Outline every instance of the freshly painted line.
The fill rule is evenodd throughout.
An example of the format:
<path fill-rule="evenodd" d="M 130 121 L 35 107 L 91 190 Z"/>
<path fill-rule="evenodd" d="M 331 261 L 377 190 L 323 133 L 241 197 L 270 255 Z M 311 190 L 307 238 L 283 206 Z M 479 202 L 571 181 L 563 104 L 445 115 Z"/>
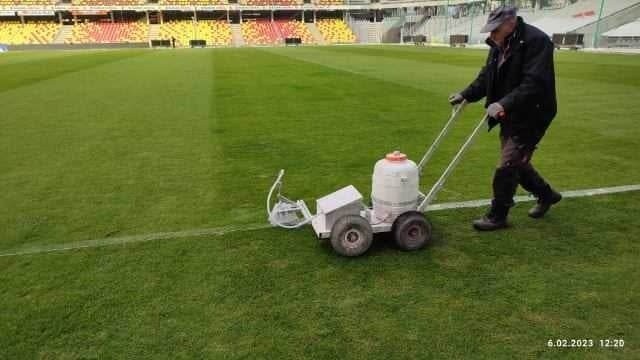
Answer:
<path fill-rule="evenodd" d="M 272 225 L 265 223 L 255 224 L 238 225 L 215 228 L 184 230 L 186 231 L 167 232 L 87 240 L 58 244 L 18 248 L 0 253 L 0 257 L 4 257 L 55 252 L 70 250 L 108 246 L 151 241 L 183 238 L 192 237 L 219 236 L 234 232 L 257 230 L 270 228 Z M 640 184 L 602 188 L 575 190 L 562 192 L 563 197 L 568 198 L 593 196 L 635 191 L 640 191 Z M 475 208 L 485 206 L 491 203 L 491 199 L 481 199 L 479 200 L 434 204 L 427 207 L 427 211 L 436 211 L 449 209 L 468 208 Z M 531 196 L 516 196 L 513 201 L 520 202 L 534 201 L 536 199 Z"/>
<path fill-rule="evenodd" d="M 20 248 L 7 252 L 0 253 L 0 257 L 23 255 L 31 254 L 55 252 L 78 249 L 100 247 L 105 246 L 118 245 L 159 240 L 174 239 L 190 237 L 219 236 L 233 232 L 263 229 L 271 227 L 270 224 L 263 223 L 261 224 L 249 224 L 241 226 L 229 226 L 217 228 L 196 229 L 183 231 L 158 233 L 107 238 L 80 241 L 57 244 L 38 246 Z"/>
<path fill-rule="evenodd" d="M 563 198 L 583 197 L 619 193 L 623 192 L 638 191 L 640 190 L 640 184 L 636 185 L 631 185 L 592 189 L 574 190 L 562 192 Z M 426 211 L 434 211 L 450 209 L 465 208 L 475 208 L 489 205 L 491 203 L 491 199 L 481 199 L 469 201 L 444 203 L 431 205 L 427 207 Z M 536 197 L 530 196 L 518 196 L 514 197 L 514 202 L 520 202 L 535 201 Z"/>

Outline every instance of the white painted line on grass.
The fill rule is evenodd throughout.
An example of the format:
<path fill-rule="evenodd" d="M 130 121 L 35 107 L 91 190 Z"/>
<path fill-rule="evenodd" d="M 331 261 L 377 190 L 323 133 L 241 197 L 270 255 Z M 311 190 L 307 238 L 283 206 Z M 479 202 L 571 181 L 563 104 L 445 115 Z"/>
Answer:
<path fill-rule="evenodd" d="M 577 190 L 573 190 L 562 192 L 563 198 L 584 197 L 634 191 L 640 191 L 640 184 L 636 185 L 631 185 L 601 188 Z M 431 205 L 427 207 L 426 211 L 434 211 L 450 209 L 465 208 L 475 208 L 489 205 L 491 203 L 491 199 L 481 199 L 469 201 L 444 203 Z M 536 197 L 530 196 L 518 196 L 514 197 L 514 202 L 520 202 L 535 201 Z"/>
<path fill-rule="evenodd" d="M 196 229 L 172 232 L 168 232 L 105 238 L 64 243 L 20 248 L 7 252 L 0 253 L 0 257 L 24 255 L 31 254 L 55 252 L 78 249 L 117 245 L 123 245 L 133 243 L 161 240 L 191 237 L 214 236 L 218 236 L 233 232 L 246 231 L 270 228 L 270 224 L 263 223 L 261 224 L 249 224 L 241 226 L 230 226 L 215 228 Z"/>
<path fill-rule="evenodd" d="M 267 223 L 262 223 L 258 224 L 251 224 L 230 226 L 215 228 L 196 229 L 181 231 L 146 234 L 88 240 L 57 244 L 26 247 L 15 249 L 5 252 L 0 252 L 0 257 L 4 257 L 55 252 L 87 248 L 91 248 L 151 241 L 194 237 L 215 236 L 219 236 L 234 232 L 249 231 L 253 230 L 266 229 L 272 226 Z M 640 191 L 640 184 L 602 188 L 575 190 L 562 192 L 563 198 L 584 197 L 635 191 Z M 475 208 L 485 206 L 491 203 L 491 199 L 481 199 L 469 201 L 444 203 L 431 205 L 427 207 L 427 211 L 436 211 L 449 209 L 468 208 Z M 531 196 L 516 196 L 513 201 L 520 202 L 534 201 L 536 199 Z"/>

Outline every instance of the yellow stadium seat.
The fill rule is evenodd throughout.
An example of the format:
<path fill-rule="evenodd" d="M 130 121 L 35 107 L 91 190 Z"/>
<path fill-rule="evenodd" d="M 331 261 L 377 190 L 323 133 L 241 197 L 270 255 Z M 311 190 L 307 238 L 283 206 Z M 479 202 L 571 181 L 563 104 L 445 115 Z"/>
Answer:
<path fill-rule="evenodd" d="M 196 22 L 185 20 L 187 21 L 171 21 L 165 22 L 160 26 L 159 37 L 162 39 L 167 39 L 176 38 L 176 47 L 189 47 L 189 41 L 194 39 L 205 40 L 207 45 L 222 46 L 227 46 L 231 44 L 232 38 L 231 29 L 229 25 L 226 21 L 210 20 L 201 20 Z"/>
<path fill-rule="evenodd" d="M 316 21 L 316 26 L 324 38 L 327 43 L 353 43 L 357 40 L 354 34 L 347 24 L 343 21 L 339 19 L 324 19 Z"/>
<path fill-rule="evenodd" d="M 0 43 L 12 45 L 25 44 L 47 44 L 52 42 L 60 29 L 60 25 L 58 23 L 41 21 L 37 22 L 22 24 L 16 21 L 12 21 L 8 22 L 0 22 Z"/>
<path fill-rule="evenodd" d="M 135 43 L 148 41 L 148 34 L 149 28 L 145 21 L 139 21 L 135 22 L 123 22 L 119 23 L 101 22 L 92 22 L 80 23 L 73 26 L 71 37 L 67 42 L 75 44 L 82 43 L 119 43 L 126 42 Z"/>
<path fill-rule="evenodd" d="M 263 6 L 276 5 L 280 6 L 297 5 L 303 5 L 303 0 L 239 0 L 240 5 L 252 5 Z"/>
<path fill-rule="evenodd" d="M 72 5 L 78 5 L 101 6 L 116 6 L 137 5 L 142 5 L 146 3 L 146 0 L 72 0 Z"/>
<path fill-rule="evenodd" d="M 310 31 L 304 23 L 300 21 L 294 20 L 290 20 L 288 21 L 276 21 L 275 23 L 278 27 L 281 35 L 285 38 L 300 38 L 303 44 L 310 44 L 314 43 L 313 36 Z"/>
<path fill-rule="evenodd" d="M 161 5 L 176 5 L 181 6 L 202 5 L 224 5 L 228 4 L 228 0 L 160 0 L 159 3 Z"/>
<path fill-rule="evenodd" d="M 320 5 L 341 5 L 345 3 L 344 0 L 315 0 L 314 3 Z"/>
<path fill-rule="evenodd" d="M 246 44 L 251 45 L 274 45 L 283 41 L 276 31 L 274 26 L 271 22 L 264 20 L 249 20 L 244 22 L 241 27 L 242 36 Z"/>
<path fill-rule="evenodd" d="M 58 1 L 56 0 L 0 0 L 0 6 L 6 6 L 25 5 L 29 5 L 33 6 L 38 5 L 53 5 Z"/>

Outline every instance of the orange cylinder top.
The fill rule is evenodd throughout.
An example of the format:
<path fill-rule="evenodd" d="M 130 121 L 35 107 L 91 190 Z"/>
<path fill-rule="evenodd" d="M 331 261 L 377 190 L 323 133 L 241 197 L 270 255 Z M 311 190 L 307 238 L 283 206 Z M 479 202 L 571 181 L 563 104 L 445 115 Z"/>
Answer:
<path fill-rule="evenodd" d="M 386 154 L 385 158 L 386 160 L 391 161 L 398 162 L 407 160 L 407 158 L 406 154 L 402 153 L 401 152 L 396 150 L 396 151 Z"/>

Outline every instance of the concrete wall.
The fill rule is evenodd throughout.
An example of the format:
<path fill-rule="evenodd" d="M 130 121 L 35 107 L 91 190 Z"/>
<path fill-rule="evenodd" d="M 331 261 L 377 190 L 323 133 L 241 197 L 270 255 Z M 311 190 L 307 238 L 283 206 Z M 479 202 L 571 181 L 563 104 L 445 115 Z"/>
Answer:
<path fill-rule="evenodd" d="M 149 44 L 145 42 L 143 43 L 121 43 L 99 44 L 49 44 L 27 45 L 8 45 L 9 50 L 66 50 L 101 49 L 110 49 L 133 48 L 148 48 Z"/>

